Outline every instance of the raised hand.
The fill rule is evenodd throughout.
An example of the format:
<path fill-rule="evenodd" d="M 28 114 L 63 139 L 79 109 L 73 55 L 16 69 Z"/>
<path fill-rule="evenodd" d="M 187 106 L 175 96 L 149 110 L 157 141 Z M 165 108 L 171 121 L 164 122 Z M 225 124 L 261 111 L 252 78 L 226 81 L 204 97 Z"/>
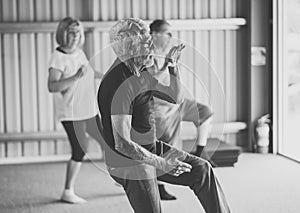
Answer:
<path fill-rule="evenodd" d="M 181 55 L 181 51 L 185 48 L 185 45 L 183 44 L 179 44 L 181 45 L 174 46 L 171 48 L 169 52 L 166 56 L 165 60 L 164 67 L 170 66 L 174 66 L 173 67 L 177 65 L 178 60 L 179 60 Z"/>

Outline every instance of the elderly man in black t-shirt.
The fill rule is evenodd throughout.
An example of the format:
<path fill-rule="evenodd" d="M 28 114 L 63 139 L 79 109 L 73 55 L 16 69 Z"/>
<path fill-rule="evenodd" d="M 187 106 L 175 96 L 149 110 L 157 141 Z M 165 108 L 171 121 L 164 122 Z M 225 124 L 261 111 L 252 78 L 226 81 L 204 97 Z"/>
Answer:
<path fill-rule="evenodd" d="M 105 159 L 109 172 L 113 179 L 123 186 L 131 205 L 136 213 L 161 213 L 160 199 L 157 186 L 157 179 L 174 184 L 189 186 L 194 192 L 206 211 L 210 213 L 230 212 L 222 190 L 210 164 L 202 159 L 179 150 L 163 142 L 156 139 L 155 121 L 152 114 L 153 104 L 153 95 L 160 98 L 173 103 L 181 103 L 183 99 L 181 92 L 177 62 L 184 45 L 179 45 L 172 48 L 166 58 L 170 75 L 170 86 L 165 86 L 160 84 L 145 68 L 153 64 L 152 51 L 152 40 L 148 28 L 142 20 L 130 18 L 118 22 L 110 31 L 110 39 L 112 47 L 118 57 L 103 79 L 98 92 L 98 103 L 102 119 L 104 138 L 108 146 L 105 151 Z"/>

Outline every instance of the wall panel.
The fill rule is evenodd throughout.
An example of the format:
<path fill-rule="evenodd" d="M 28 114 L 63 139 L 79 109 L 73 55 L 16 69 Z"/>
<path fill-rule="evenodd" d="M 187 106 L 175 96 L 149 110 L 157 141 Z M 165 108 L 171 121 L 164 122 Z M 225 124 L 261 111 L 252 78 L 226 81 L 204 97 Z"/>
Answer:
<path fill-rule="evenodd" d="M 1 10 L 0 18 L 0 22 L 4 21 L 3 20 L 2 15 L 3 8 L 3 4 L 2 6 L 3 2 L 1 0 L 0 3 L 0 12 Z"/>
<path fill-rule="evenodd" d="M 47 85 L 48 71 L 48 63 L 51 52 L 51 36 L 48 32 L 44 34 L 38 34 L 36 37 L 36 53 L 37 63 L 36 62 L 37 69 L 37 85 L 38 115 L 39 131 L 49 131 L 53 130 L 54 126 L 54 117 L 53 100 L 51 95 L 49 94 Z M 40 155 L 51 155 L 55 153 L 54 146 L 54 140 L 51 141 L 41 140 L 39 149 Z"/>
<path fill-rule="evenodd" d="M 90 0 L 67 0 L 66 4 L 67 10 L 67 15 L 83 21 L 85 20 L 89 20 L 90 15 L 89 10 Z"/>
<path fill-rule="evenodd" d="M 18 41 L 18 35 L 16 34 L 3 35 L 3 59 L 4 67 L 3 65 L 4 77 L 4 89 L 6 93 L 5 96 L 5 109 L 7 109 L 5 114 L 6 128 L 6 132 L 21 132 L 21 112 L 20 89 L 19 62 Z M 22 155 L 22 145 L 20 140 L 16 142 L 10 143 L 7 144 L 7 151 L 6 155 L 9 157 L 18 157 Z"/>
<path fill-rule="evenodd" d="M 181 80 L 187 91 L 186 92 L 186 96 L 189 98 L 193 98 L 194 94 L 194 86 L 193 81 L 194 75 L 193 58 L 194 50 L 193 52 L 194 46 L 190 41 L 193 41 L 193 33 L 194 32 L 190 31 L 179 32 L 179 42 L 184 44 L 187 46 L 182 50 L 182 54 L 180 60 L 181 65 L 180 68 L 180 72 Z"/>
<path fill-rule="evenodd" d="M 34 20 L 34 7 L 33 0 L 21 0 L 23 1 L 18 1 L 18 21 L 26 21 L 30 22 Z"/>
<path fill-rule="evenodd" d="M 162 12 L 163 6 L 162 0 L 152 0 L 150 1 L 148 0 L 148 5 L 147 9 L 148 11 L 148 15 L 147 19 L 151 20 L 156 19 L 162 19 L 162 14 L 163 16 Z"/>
<path fill-rule="evenodd" d="M 97 10 L 93 11 L 97 14 L 97 18 L 96 19 L 96 15 L 94 20 L 100 20 L 104 21 L 109 20 L 109 15 L 111 14 L 115 14 L 115 12 L 110 9 L 115 9 L 115 1 L 102 0 L 101 2 L 95 1 L 94 0 L 95 6 L 93 7 L 98 8 L 99 8 L 98 12 Z"/>
<path fill-rule="evenodd" d="M 204 31 L 196 31 L 195 33 L 194 44 L 194 58 L 195 76 L 194 80 L 195 84 L 195 95 L 196 99 L 200 101 L 202 103 L 209 105 L 211 105 L 210 100 L 211 100 L 210 91 L 210 75 L 209 50 L 209 33 Z"/>
<path fill-rule="evenodd" d="M 179 0 L 172 0 L 174 1 L 170 1 L 168 5 L 165 6 L 165 7 L 170 9 L 171 10 L 171 14 L 170 19 L 179 19 L 179 13 L 178 15 L 179 5 Z"/>
<path fill-rule="evenodd" d="M 148 17 L 149 11 L 147 7 L 148 7 L 148 3 L 147 5 L 148 0 L 139 0 L 137 4 L 139 5 L 139 16 L 136 16 L 143 19 L 147 19 Z"/>
<path fill-rule="evenodd" d="M 1 68 L 0 77 L 0 134 L 3 134 L 5 131 L 5 122 L 6 124 L 5 117 L 5 111 L 4 107 L 5 101 L 4 94 L 5 96 L 4 79 L 4 72 L 2 71 L 3 69 L 2 57 L 0 57 L 0 70 Z M 6 143 L 4 142 L 5 143 L 0 143 L 0 158 L 6 157 L 5 156 L 5 149 Z M 2 55 L 3 48 L 2 43 L 2 35 L 0 35 L 0 55 Z"/>
<path fill-rule="evenodd" d="M 35 21 L 47 21 L 51 20 L 51 0 L 46 0 L 40 1 L 42 0 L 36 0 L 35 3 L 34 9 L 35 17 Z"/>
<path fill-rule="evenodd" d="M 48 62 L 50 55 L 52 51 L 51 44 L 51 33 L 39 33 L 35 35 L 35 40 L 36 44 L 35 47 L 36 58 L 37 82 L 37 93 L 38 125 L 38 131 L 49 131 L 53 130 L 54 126 L 54 118 L 53 101 L 52 97 L 49 93 L 47 88 L 48 68 Z M 50 0 L 45 0 L 43 1 L 36 1 L 35 14 L 35 19 L 38 21 L 46 21 L 51 19 L 51 11 L 49 10 L 50 6 Z M 46 141 L 48 140 L 39 140 L 39 154 L 43 156 L 49 155 L 53 155 L 55 153 L 54 144 L 54 140 Z"/>
<path fill-rule="evenodd" d="M 172 15 L 172 10 L 170 9 L 171 7 L 171 2 L 175 2 L 172 0 L 164 0 L 163 3 L 163 15 L 162 15 L 164 19 L 171 19 Z"/>
<path fill-rule="evenodd" d="M 67 0 L 51 0 L 51 16 L 53 21 L 57 21 L 62 19 L 68 15 L 67 6 Z"/>
<path fill-rule="evenodd" d="M 131 1 L 129 0 L 116 0 L 116 18 L 117 20 L 125 18 L 127 18 L 131 17 L 132 13 L 131 15 Z"/>
<path fill-rule="evenodd" d="M 35 132 L 38 130 L 37 115 L 37 98 L 36 79 L 35 54 L 34 33 L 30 33 L 26 34 L 19 34 L 19 61 L 20 59 L 19 67 L 20 73 L 21 105 L 22 103 L 21 112 L 21 131 L 28 132 Z M 24 21 L 32 22 L 34 19 L 34 9 L 33 0 L 18 1 L 18 19 Z M 22 141 L 22 156 L 37 156 L 39 151 L 39 146 L 37 141 Z"/>
<path fill-rule="evenodd" d="M 8 21 L 13 22 L 17 21 L 18 13 L 17 0 L 2 0 L 2 20 L 4 21 Z"/>
<path fill-rule="evenodd" d="M 181 19 L 192 19 L 194 15 L 193 12 L 193 0 L 181 0 L 179 1 L 178 2 L 178 7 L 179 9 L 178 14 L 178 18 Z"/>
<path fill-rule="evenodd" d="M 38 131 L 38 118 L 37 120 L 38 113 L 37 106 L 38 108 L 37 101 L 37 77 L 35 62 L 36 58 L 35 53 L 35 41 L 34 34 L 32 33 L 30 34 L 24 34 L 20 35 L 20 47 L 19 45 L 20 53 L 20 75 L 21 95 L 21 99 L 22 107 L 21 109 L 22 131 L 27 132 L 34 132 Z M 34 156 L 38 155 L 38 143 L 35 141 L 23 141 L 24 148 L 23 152 L 24 151 L 23 155 L 28 156 L 34 155 Z"/>
<path fill-rule="evenodd" d="M 201 11 L 201 17 L 204 18 L 209 18 L 210 10 L 209 11 L 210 0 L 202 0 L 201 3 L 201 10 L 198 11 Z"/>
<path fill-rule="evenodd" d="M 4 85 L 5 97 L 4 104 L 6 109 L 10 109 L 5 112 L 6 132 L 21 132 L 21 117 L 20 113 L 21 109 L 20 94 L 19 67 L 18 52 L 18 34 L 3 34 L 3 63 Z M 16 0 L 2 0 L 2 17 L 3 21 L 17 21 L 18 17 L 17 2 Z M 5 148 L 5 156 L 10 157 L 20 157 L 22 154 L 22 145 L 21 141 L 17 141 L 13 143 L 7 142 Z"/>

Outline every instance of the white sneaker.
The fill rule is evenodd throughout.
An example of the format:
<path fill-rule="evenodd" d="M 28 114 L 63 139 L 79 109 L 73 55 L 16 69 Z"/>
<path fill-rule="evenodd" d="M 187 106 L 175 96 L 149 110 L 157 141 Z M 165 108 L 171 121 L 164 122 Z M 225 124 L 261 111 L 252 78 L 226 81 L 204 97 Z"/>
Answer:
<path fill-rule="evenodd" d="M 62 201 L 74 204 L 80 204 L 88 202 L 84 199 L 76 195 L 73 190 L 65 189 L 63 192 L 61 199 Z"/>

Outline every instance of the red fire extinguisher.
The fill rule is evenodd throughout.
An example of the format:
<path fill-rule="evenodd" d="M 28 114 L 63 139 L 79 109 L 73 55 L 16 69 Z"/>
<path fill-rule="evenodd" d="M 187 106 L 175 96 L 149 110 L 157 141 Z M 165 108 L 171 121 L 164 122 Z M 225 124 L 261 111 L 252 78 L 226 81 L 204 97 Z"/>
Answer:
<path fill-rule="evenodd" d="M 269 120 L 270 115 L 268 114 L 259 118 L 257 124 L 256 128 L 257 142 L 257 152 L 260 153 L 264 153 L 264 154 L 269 152 L 269 138 L 270 126 L 269 128 L 270 118 Z"/>

